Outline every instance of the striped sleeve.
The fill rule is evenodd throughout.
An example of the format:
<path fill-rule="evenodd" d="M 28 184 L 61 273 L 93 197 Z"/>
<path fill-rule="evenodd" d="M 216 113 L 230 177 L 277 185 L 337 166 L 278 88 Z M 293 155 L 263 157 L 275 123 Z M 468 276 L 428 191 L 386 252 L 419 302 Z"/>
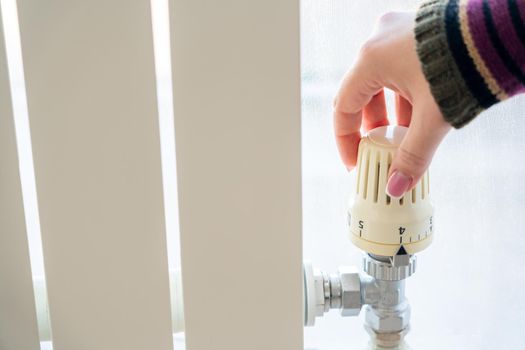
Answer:
<path fill-rule="evenodd" d="M 431 0 L 423 3 L 419 9 L 416 18 L 415 34 L 418 55 L 426 78 L 430 85 L 432 93 L 447 121 L 457 128 L 461 127 L 473 119 L 480 113 L 498 102 L 525 91 L 525 0 Z"/>

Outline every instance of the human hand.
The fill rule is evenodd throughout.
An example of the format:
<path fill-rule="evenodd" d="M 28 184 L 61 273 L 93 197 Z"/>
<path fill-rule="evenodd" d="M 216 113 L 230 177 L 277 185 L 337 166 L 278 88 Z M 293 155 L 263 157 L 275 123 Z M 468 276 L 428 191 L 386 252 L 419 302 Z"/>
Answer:
<path fill-rule="evenodd" d="M 386 191 L 391 197 L 398 198 L 415 186 L 428 167 L 435 151 L 451 127 L 444 119 L 431 93 L 429 85 L 425 78 L 416 51 L 414 33 L 415 13 L 387 13 L 380 19 L 373 35 L 364 45 L 354 66 L 346 73 L 334 102 L 334 125 L 337 144 L 343 162 L 350 171 L 356 165 L 359 142 L 361 138 L 361 126 L 366 131 L 388 124 L 384 92 L 384 88 L 388 88 L 396 92 L 396 109 L 397 125 L 408 126 L 408 131 L 399 148 L 390 167 L 389 178 Z"/>

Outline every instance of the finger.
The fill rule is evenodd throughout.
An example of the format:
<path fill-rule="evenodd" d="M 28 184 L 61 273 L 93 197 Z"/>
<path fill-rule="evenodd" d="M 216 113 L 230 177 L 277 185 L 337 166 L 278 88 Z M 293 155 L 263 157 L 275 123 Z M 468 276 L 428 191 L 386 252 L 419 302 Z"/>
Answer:
<path fill-rule="evenodd" d="M 348 171 L 352 170 L 355 166 L 357 162 L 357 152 L 361 138 L 360 132 L 356 132 L 346 135 L 336 136 L 336 141 L 340 156 L 344 164 Z"/>
<path fill-rule="evenodd" d="M 412 104 L 406 99 L 402 96 L 396 92 L 395 97 L 396 114 L 397 120 L 397 124 L 403 126 L 407 127 L 410 125 L 412 113 Z"/>
<path fill-rule="evenodd" d="M 362 117 L 362 109 L 380 89 L 373 81 L 367 73 L 368 68 L 358 63 L 344 78 L 334 103 L 334 128 L 337 144 L 343 163 L 348 169 L 352 169 L 356 165 L 358 147 L 361 136 L 360 132 Z"/>
<path fill-rule="evenodd" d="M 375 94 L 364 108 L 363 111 L 363 126 L 366 132 L 377 127 L 384 126 L 389 124 L 387 113 L 385 98 L 384 90 L 382 89 L 376 94 Z"/>
<path fill-rule="evenodd" d="M 387 185 L 386 191 L 388 195 L 394 198 L 399 198 L 414 187 L 427 169 L 437 148 L 451 127 L 438 115 L 439 118 L 428 117 L 429 110 L 426 108 L 414 109 L 414 113 L 412 121 L 402 142 L 394 157 L 389 173 L 389 179 Z"/>

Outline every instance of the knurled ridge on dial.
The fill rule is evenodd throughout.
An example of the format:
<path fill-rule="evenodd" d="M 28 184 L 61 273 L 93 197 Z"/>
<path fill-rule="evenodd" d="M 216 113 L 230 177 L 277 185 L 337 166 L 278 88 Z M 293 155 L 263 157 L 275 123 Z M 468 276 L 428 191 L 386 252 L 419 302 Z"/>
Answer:
<path fill-rule="evenodd" d="M 372 257 L 368 254 L 365 254 L 363 260 L 363 268 L 364 272 L 378 280 L 392 281 L 396 281 L 405 279 L 409 277 L 414 273 L 415 273 L 417 260 L 415 255 L 410 256 L 408 264 L 403 266 L 395 266 L 390 262 L 380 261 Z"/>

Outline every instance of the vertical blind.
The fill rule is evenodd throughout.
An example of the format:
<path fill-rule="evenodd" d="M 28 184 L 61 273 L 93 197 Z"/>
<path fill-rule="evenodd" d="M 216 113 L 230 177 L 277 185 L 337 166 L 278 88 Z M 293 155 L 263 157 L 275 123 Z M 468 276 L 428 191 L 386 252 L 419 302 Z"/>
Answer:
<path fill-rule="evenodd" d="M 105 1 L 29 1 L 18 0 L 18 10 L 35 168 L 54 349 L 168 349 L 172 347 L 169 298 L 166 240 L 164 227 L 158 122 L 156 102 L 151 20 L 149 2 Z"/>
<path fill-rule="evenodd" d="M 2 20 L 0 15 L 0 345 L 0 349 L 35 350 L 39 347 L 37 326 L 28 247 L 24 216 L 21 185 L 18 167 L 18 158 L 15 135 L 15 129 L 9 84 Z"/>
<path fill-rule="evenodd" d="M 301 235 L 301 180 L 299 26 L 299 1 L 268 0 L 264 1 L 229 0 L 217 1 L 174 0 L 170 3 L 174 96 L 174 110 L 176 139 L 186 335 L 188 349 L 301 349 L 303 321 Z"/>

